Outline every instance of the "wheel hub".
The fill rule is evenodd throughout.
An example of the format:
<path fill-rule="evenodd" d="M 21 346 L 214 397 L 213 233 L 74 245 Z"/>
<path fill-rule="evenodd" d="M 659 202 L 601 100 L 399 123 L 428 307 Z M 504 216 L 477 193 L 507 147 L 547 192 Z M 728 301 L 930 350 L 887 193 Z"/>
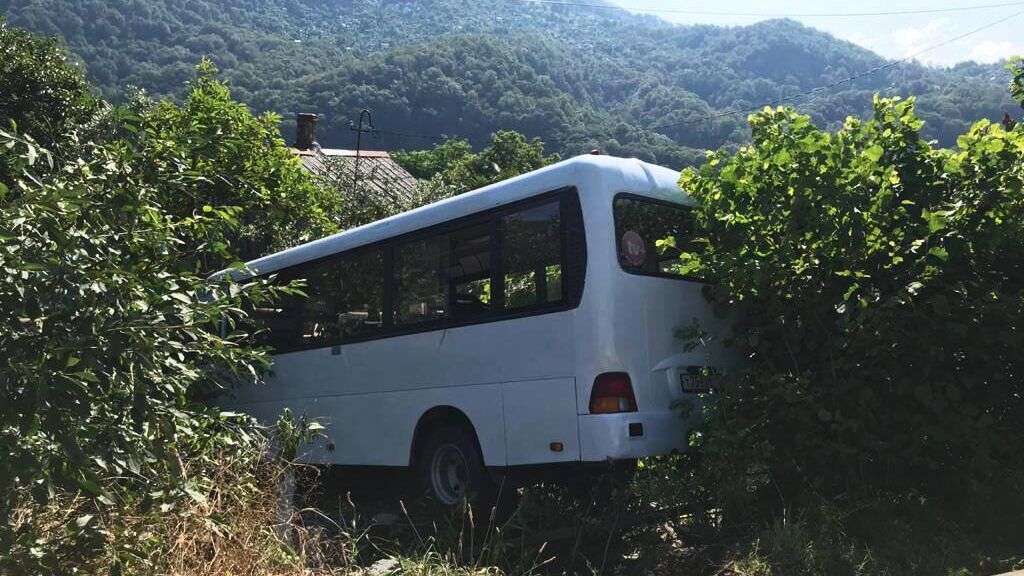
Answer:
<path fill-rule="evenodd" d="M 437 449 L 432 459 L 430 471 L 431 484 L 434 492 L 438 499 L 446 505 L 454 505 L 467 495 L 467 490 L 469 486 L 468 467 L 465 456 L 459 448 L 452 444 L 444 444 Z"/>

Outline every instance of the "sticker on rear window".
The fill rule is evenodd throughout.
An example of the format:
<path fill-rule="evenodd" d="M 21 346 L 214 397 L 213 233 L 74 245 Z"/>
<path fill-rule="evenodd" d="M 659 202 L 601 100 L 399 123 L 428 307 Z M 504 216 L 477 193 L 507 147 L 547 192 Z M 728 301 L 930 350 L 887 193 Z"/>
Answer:
<path fill-rule="evenodd" d="M 637 232 L 630 230 L 625 233 L 621 240 L 621 254 L 627 264 L 633 267 L 640 267 L 646 262 L 646 247 L 644 241 Z"/>

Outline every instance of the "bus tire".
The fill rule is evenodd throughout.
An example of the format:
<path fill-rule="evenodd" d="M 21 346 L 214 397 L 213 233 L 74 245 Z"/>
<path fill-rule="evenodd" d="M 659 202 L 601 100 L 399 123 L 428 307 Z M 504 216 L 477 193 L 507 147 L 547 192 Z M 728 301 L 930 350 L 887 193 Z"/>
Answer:
<path fill-rule="evenodd" d="M 459 426 L 443 426 L 431 432 L 424 442 L 418 459 L 420 479 L 424 487 L 437 502 L 446 507 L 455 507 L 465 500 L 477 506 L 490 507 L 495 497 L 494 484 L 485 466 L 474 433 Z"/>

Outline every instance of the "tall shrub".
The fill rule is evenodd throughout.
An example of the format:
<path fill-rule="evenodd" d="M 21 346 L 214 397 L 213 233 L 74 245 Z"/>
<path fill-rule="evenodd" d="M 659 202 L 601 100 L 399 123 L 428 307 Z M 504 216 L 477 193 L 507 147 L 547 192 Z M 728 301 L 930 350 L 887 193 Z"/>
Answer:
<path fill-rule="evenodd" d="M 753 143 L 733 153 L 715 152 L 701 169 L 684 171 L 680 185 L 700 202 L 699 216 L 709 243 L 701 261 L 716 281 L 711 291 L 716 301 L 734 303 L 743 312 L 737 344 L 751 351 L 748 368 L 709 398 L 704 452 L 727 511 L 739 516 L 767 507 L 795 509 L 821 499 L 849 509 L 924 502 L 955 526 L 992 527 L 1018 521 L 1024 509 L 1024 354 L 1024 127 L 1010 131 L 984 120 L 959 139 L 957 150 L 941 150 L 922 140 L 913 100 L 876 99 L 870 121 L 849 120 L 835 133 L 819 130 L 807 118 L 787 109 L 768 109 L 751 117 Z"/>
<path fill-rule="evenodd" d="M 180 105 L 164 100 L 148 106 L 144 103 L 135 106 L 141 121 L 141 131 L 132 139 L 140 156 L 139 169 L 144 171 L 144 178 L 158 188 L 161 207 L 168 215 L 183 219 L 198 213 L 209 213 L 210 207 L 232 206 L 238 208 L 233 225 L 222 237 L 210 236 L 202 246 L 191 247 L 204 253 L 196 255 L 200 269 L 211 272 L 230 263 L 206 247 L 230 245 L 233 257 L 247 260 L 325 236 L 337 230 L 339 198 L 331 188 L 316 185 L 284 142 L 278 130 L 280 119 L 274 114 L 254 115 L 246 105 L 233 99 L 228 86 L 217 78 L 217 69 L 207 60 L 198 66 L 185 101 Z"/>
<path fill-rule="evenodd" d="M 117 111 L 102 138 L 54 112 L 30 122 L 26 113 L 0 129 L 0 544 L 0 573 L 95 572 L 104 564 L 125 565 L 145 559 L 150 547 L 167 546 L 151 531 L 130 528 L 116 519 L 126 513 L 174 516 L 188 503 L 202 502 L 213 487 L 214 455 L 228 451 L 258 458 L 260 434 L 249 419 L 222 415 L 196 401 L 207 391 L 258 378 L 268 356 L 245 336 L 243 308 L 289 290 L 256 282 L 244 286 L 206 281 L 208 271 L 330 230 L 322 198 L 275 132 L 276 119 L 253 117 L 204 66 L 183 107 L 166 102 Z M 56 43 L 18 36 L 15 58 L 41 68 L 24 74 L 40 81 L 14 86 L 27 92 L 5 96 L 8 101 L 31 102 L 41 92 L 85 85 L 71 68 L 54 71 Z M 40 130 L 62 150 L 58 156 L 20 127 Z M 45 511 L 62 510 L 66 520 L 53 522 Z M 252 487 L 240 483 L 234 498 Z M 210 516 L 211 527 L 224 520 Z"/>

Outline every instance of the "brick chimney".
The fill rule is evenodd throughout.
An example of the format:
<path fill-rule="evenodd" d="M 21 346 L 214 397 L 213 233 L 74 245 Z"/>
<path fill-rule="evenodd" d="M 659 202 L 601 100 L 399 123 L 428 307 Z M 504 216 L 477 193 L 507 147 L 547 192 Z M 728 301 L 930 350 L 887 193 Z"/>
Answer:
<path fill-rule="evenodd" d="M 300 150 L 308 150 L 314 147 L 316 136 L 316 130 L 318 119 L 317 114 L 307 113 L 298 113 L 297 117 L 295 147 Z"/>

